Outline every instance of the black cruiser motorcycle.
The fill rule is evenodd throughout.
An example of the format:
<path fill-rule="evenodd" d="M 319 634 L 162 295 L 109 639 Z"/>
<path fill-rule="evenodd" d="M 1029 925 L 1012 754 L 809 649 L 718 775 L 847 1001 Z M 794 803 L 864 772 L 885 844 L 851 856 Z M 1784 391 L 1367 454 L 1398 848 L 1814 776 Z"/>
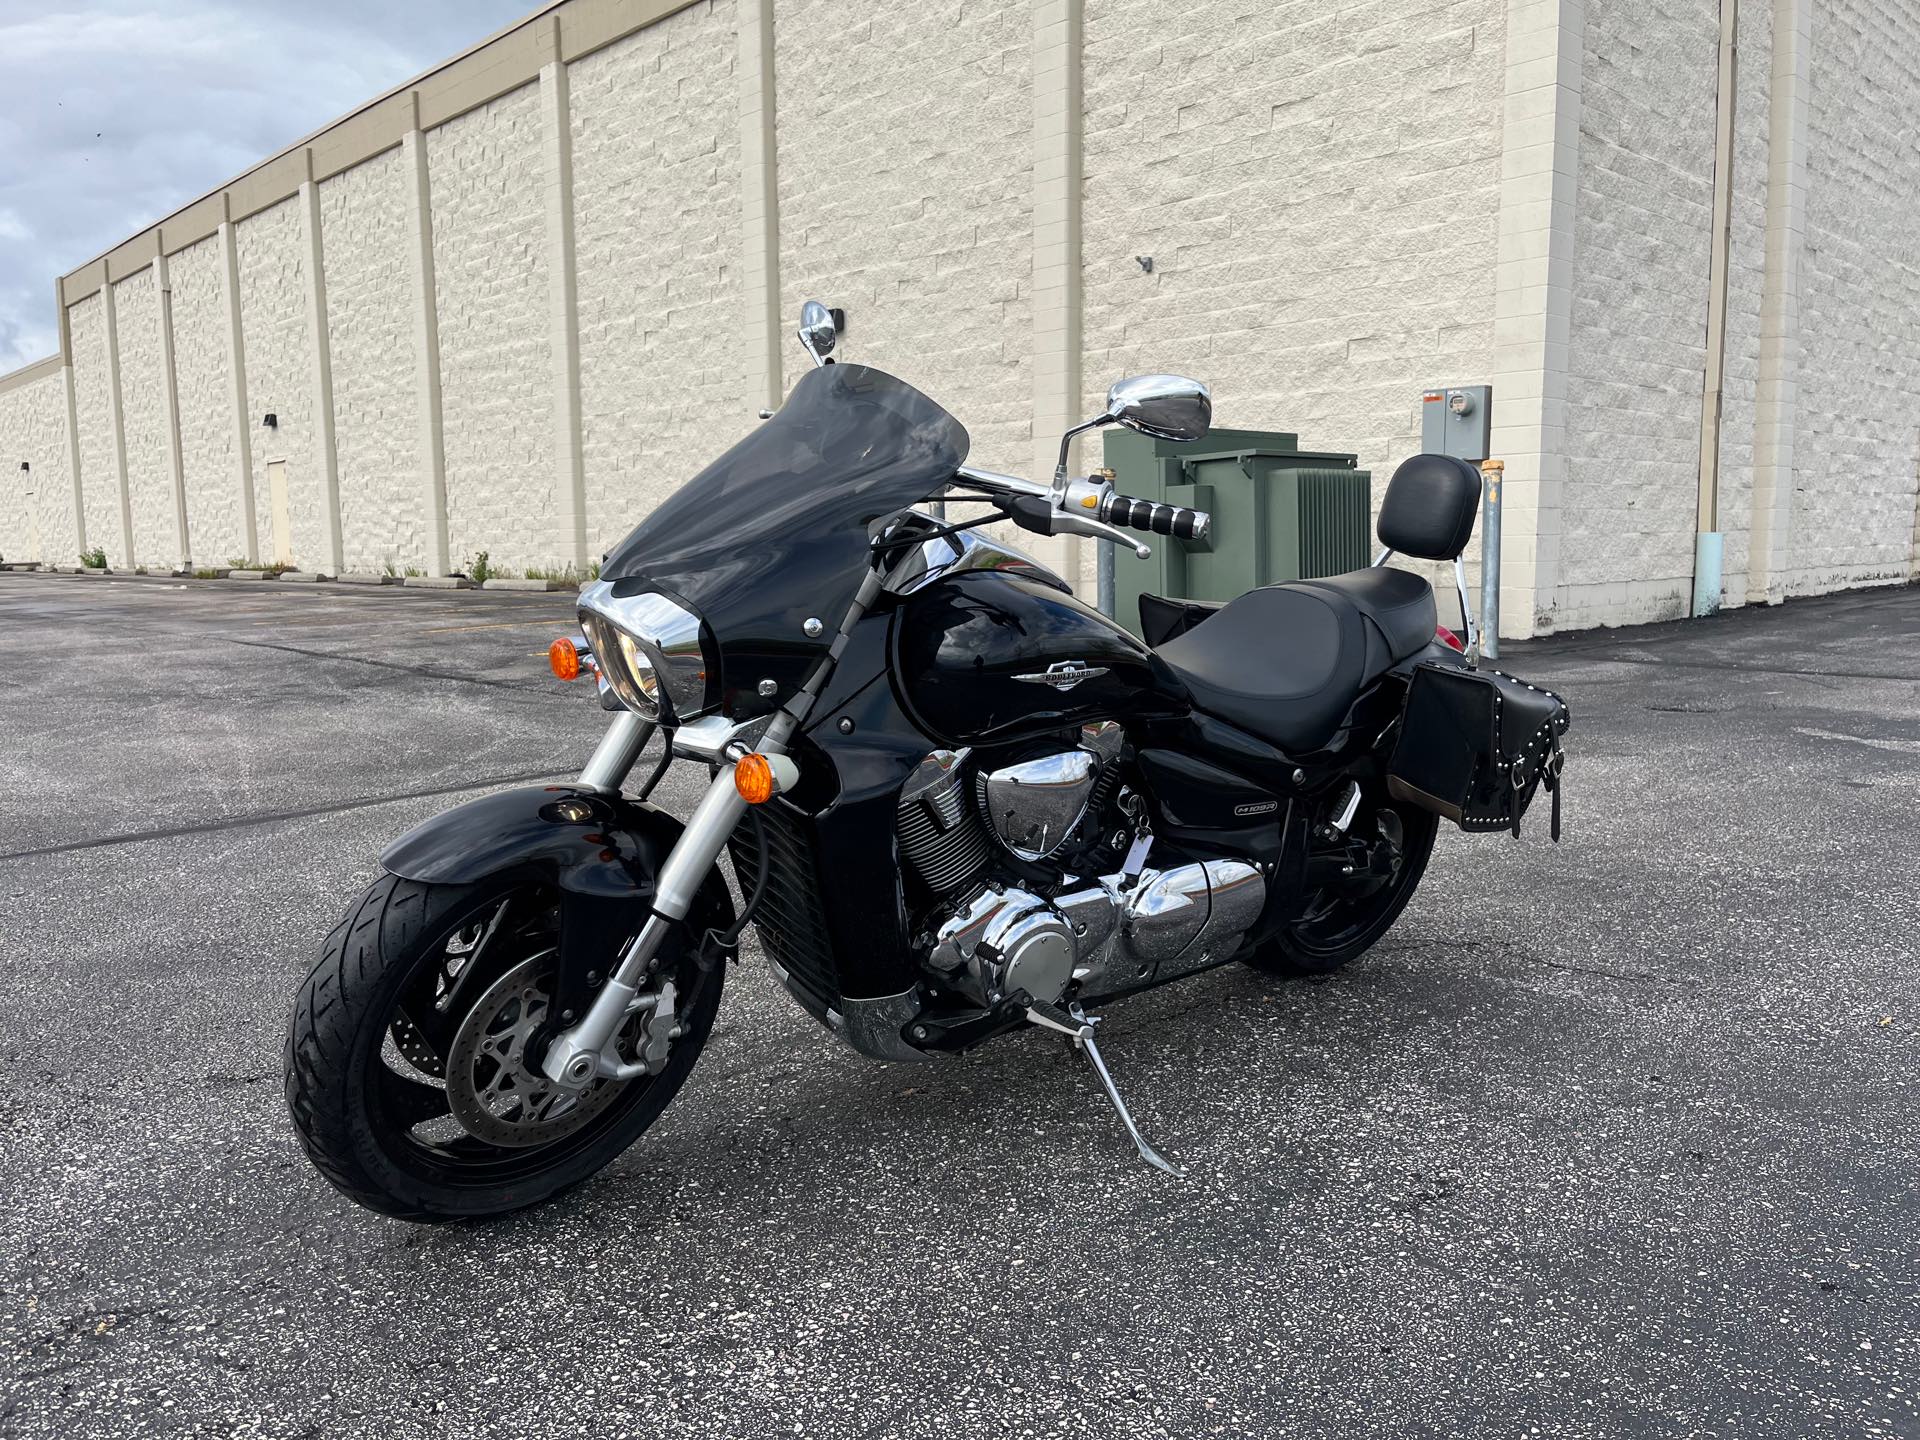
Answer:
<path fill-rule="evenodd" d="M 608 1165 L 660 1115 L 683 1085 L 713 1026 L 728 966 L 750 921 L 782 985 L 814 1018 L 866 1055 L 915 1062 L 967 1050 L 1024 1027 L 1056 1031 L 1085 1054 L 1144 1160 L 1183 1174 L 1135 1128 L 1096 1043 L 1090 1006 L 1240 960 L 1274 973 L 1328 972 L 1353 960 L 1387 932 L 1420 882 L 1442 815 L 1469 830 L 1513 827 L 1543 783 L 1555 800 L 1565 705 L 1445 644 L 1429 584 L 1383 562 L 1395 552 L 1455 563 L 1473 527 L 1480 475 L 1463 461 L 1421 455 L 1393 476 L 1377 525 L 1384 548 L 1373 569 L 1256 589 L 1224 605 L 1147 598 L 1144 642 L 1074 597 L 1062 579 L 977 528 L 994 519 L 1043 535 L 1083 535 L 1149 550 L 1129 530 L 1205 545 L 1209 518 L 1114 492 L 1109 474 L 1069 479 L 1066 442 L 1113 422 L 1166 439 L 1197 440 L 1212 416 L 1203 384 L 1173 376 L 1147 376 L 1116 384 L 1104 413 L 1064 436 L 1050 485 L 968 467 L 966 430 L 938 404 L 889 374 L 829 359 L 836 335 L 830 312 L 810 301 L 800 340 L 816 362 L 781 408 L 643 521 L 606 559 L 578 611 L 584 638 L 554 642 L 555 670 L 586 668 L 615 718 L 576 782 L 498 792 L 462 805 L 395 841 L 380 874 L 328 938 L 296 1004 L 285 1051 L 287 1102 L 309 1157 L 330 1182 L 368 1208 L 416 1221 L 485 1215 L 534 1204 Z M 704 797 L 683 820 L 648 802 L 668 763 L 683 758 L 709 772 Z M 648 778 L 627 795 L 624 785 L 650 743 L 659 752 Z M 986 511 L 950 520 L 947 501 L 983 501 Z M 728 849 L 739 890 L 736 902 L 716 863 Z"/>

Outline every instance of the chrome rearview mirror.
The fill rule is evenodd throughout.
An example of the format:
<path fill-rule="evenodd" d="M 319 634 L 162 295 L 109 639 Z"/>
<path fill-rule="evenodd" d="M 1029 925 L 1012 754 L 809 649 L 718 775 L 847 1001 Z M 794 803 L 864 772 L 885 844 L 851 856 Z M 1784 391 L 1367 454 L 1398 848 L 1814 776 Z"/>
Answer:
<path fill-rule="evenodd" d="M 1109 389 L 1105 412 L 1065 432 L 1062 439 L 1051 492 L 1056 506 L 1064 503 L 1068 484 L 1067 470 L 1070 444 L 1077 435 L 1115 423 L 1156 438 L 1183 442 L 1201 439 L 1209 430 L 1211 421 L 1211 390 L 1202 382 L 1178 375 L 1152 374 L 1121 379 Z"/>
<path fill-rule="evenodd" d="M 1207 435 L 1211 420 L 1211 401 L 1209 388 L 1199 381 L 1177 375 L 1153 374 L 1121 379 L 1111 387 L 1107 396 L 1106 418 L 1144 434 L 1169 441 L 1195 441 Z"/>
<path fill-rule="evenodd" d="M 808 300 L 802 306 L 797 334 L 800 342 L 818 366 L 824 366 L 837 341 L 838 331 L 831 311 L 818 301 Z"/>

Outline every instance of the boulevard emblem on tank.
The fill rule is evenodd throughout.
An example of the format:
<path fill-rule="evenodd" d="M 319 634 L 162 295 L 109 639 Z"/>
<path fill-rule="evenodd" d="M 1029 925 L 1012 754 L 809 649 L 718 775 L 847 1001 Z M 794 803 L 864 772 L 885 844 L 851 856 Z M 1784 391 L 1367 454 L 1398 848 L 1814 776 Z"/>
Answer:
<path fill-rule="evenodd" d="M 1013 677 L 1016 681 L 1050 686 L 1060 691 L 1068 691 L 1084 681 L 1100 677 L 1110 673 L 1108 667 L 1088 666 L 1083 662 L 1075 660 L 1052 663 L 1045 672 L 1020 674 Z"/>

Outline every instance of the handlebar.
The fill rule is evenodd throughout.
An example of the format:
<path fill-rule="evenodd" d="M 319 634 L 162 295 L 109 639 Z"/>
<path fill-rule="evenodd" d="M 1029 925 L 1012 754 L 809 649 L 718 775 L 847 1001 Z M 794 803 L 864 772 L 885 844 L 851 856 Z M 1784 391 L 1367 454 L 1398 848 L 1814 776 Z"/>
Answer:
<path fill-rule="evenodd" d="M 1058 497 L 1052 487 L 1016 476 L 965 466 L 958 471 L 957 480 L 992 494 L 1020 527 L 1045 535 L 1080 535 L 1128 545 L 1143 559 L 1151 555 L 1151 547 L 1129 540 L 1116 526 L 1168 536 L 1202 544 L 1208 537 L 1212 520 L 1208 512 L 1117 494 L 1104 473 L 1070 482 Z"/>
<path fill-rule="evenodd" d="M 1187 541 L 1204 541 L 1209 534 L 1211 518 L 1208 513 L 1200 510 L 1113 493 L 1101 504 L 1101 518 L 1111 523 Z"/>

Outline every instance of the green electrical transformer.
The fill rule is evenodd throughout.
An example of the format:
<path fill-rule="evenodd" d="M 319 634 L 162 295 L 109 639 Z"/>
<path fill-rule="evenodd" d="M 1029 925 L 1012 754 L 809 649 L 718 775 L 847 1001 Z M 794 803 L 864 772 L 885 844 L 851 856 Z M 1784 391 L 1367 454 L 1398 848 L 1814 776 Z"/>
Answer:
<path fill-rule="evenodd" d="M 1109 547 L 1113 554 L 1113 615 L 1130 629 L 1139 631 L 1138 597 L 1143 592 L 1178 598 L 1225 601 L 1260 585 L 1360 570 L 1370 562 L 1371 475 L 1357 468 L 1356 455 L 1299 451 L 1295 434 L 1215 429 L 1198 443 L 1171 442 L 1115 428 L 1104 435 L 1104 460 L 1119 492 L 1208 511 L 1214 517 L 1209 539 L 1199 546 L 1153 535 L 1153 557 L 1141 561 L 1122 547 Z"/>

